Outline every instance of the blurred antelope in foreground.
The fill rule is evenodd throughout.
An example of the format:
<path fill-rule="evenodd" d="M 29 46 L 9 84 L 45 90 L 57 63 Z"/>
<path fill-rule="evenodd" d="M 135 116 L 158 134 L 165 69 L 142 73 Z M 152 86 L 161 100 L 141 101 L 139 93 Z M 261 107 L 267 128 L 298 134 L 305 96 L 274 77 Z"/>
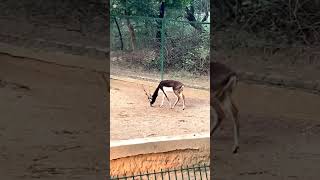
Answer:
<path fill-rule="evenodd" d="M 210 136 L 214 135 L 213 134 L 221 124 L 222 121 L 227 118 L 233 121 L 234 137 L 234 145 L 232 150 L 234 154 L 238 152 L 239 146 L 239 129 L 238 110 L 231 97 L 234 90 L 238 81 L 238 77 L 236 73 L 230 69 L 226 65 L 216 62 L 212 62 L 214 63 L 210 63 L 210 75 L 211 79 L 210 81 L 211 105 L 210 110 L 211 108 L 212 117 L 210 118 L 213 122 L 210 131 Z"/>

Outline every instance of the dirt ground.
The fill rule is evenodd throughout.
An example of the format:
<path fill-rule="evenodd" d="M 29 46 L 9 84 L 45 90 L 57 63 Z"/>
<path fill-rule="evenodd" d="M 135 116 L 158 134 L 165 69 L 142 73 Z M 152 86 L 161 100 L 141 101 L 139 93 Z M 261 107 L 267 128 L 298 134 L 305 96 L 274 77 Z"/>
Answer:
<path fill-rule="evenodd" d="M 174 109 L 170 109 L 167 101 L 165 99 L 163 107 L 159 107 L 161 101 L 161 97 L 155 102 L 154 107 L 150 107 L 148 99 L 141 86 L 143 83 L 147 91 L 149 91 L 149 86 L 152 93 L 156 87 L 155 83 L 150 83 L 143 81 L 134 80 L 129 82 L 115 79 L 111 79 L 110 103 L 111 109 L 110 123 L 111 137 L 110 135 L 111 140 L 115 140 L 159 136 L 165 136 L 187 134 L 202 132 L 209 132 L 209 111 L 209 91 L 196 89 L 185 87 L 184 92 L 186 104 L 186 109 L 182 111 L 182 101 L 179 101 Z M 172 103 L 173 104 L 176 98 L 173 94 L 169 92 L 168 96 Z"/>
<path fill-rule="evenodd" d="M 103 175 L 105 151 L 104 147 L 106 130 L 105 126 L 106 112 L 104 95 L 106 87 L 105 82 L 100 74 L 83 69 L 71 68 L 24 58 L 17 58 L 6 55 L 0 55 L 0 157 L 0 173 L 1 179 L 87 179 L 103 179 Z"/>
<path fill-rule="evenodd" d="M 102 177 L 96 177 L 96 173 L 101 171 L 101 166 L 103 154 L 103 143 L 106 131 L 103 122 L 105 114 L 100 103 L 104 103 L 102 98 L 105 91 L 104 81 L 99 74 L 83 70 L 66 67 L 25 59 L 19 59 L 4 55 L 0 55 L 0 112 L 1 116 L 0 127 L 0 167 L 0 172 L 2 179 L 74 179 L 102 179 Z M 251 85 L 240 83 L 236 91 L 235 98 L 240 110 L 241 134 L 239 154 L 233 155 L 231 151 L 232 145 L 232 134 L 230 122 L 226 121 L 214 137 L 212 144 L 214 148 L 213 156 L 215 172 L 214 176 L 219 180 L 293 179 L 306 180 L 319 180 L 320 148 L 319 140 L 320 130 L 320 96 L 296 90 L 290 90 L 259 85 Z M 149 107 L 146 97 L 138 84 L 116 80 L 111 80 L 111 119 L 111 140 L 139 137 L 179 134 L 194 132 L 208 132 L 207 119 L 209 111 L 206 105 L 208 102 L 208 91 L 185 88 L 187 109 L 183 111 L 180 103 L 174 110 L 167 109 L 167 102 L 164 107 Z M 171 112 L 167 116 L 162 113 Z M 96 146 L 101 143 L 101 147 Z"/>
<path fill-rule="evenodd" d="M 19 60 L 11 57 L 0 55 L 0 179 L 103 179 L 96 176 L 96 172 L 101 172 L 101 154 L 105 153 L 102 147 L 97 147 L 104 139 L 106 132 L 102 122 L 104 109 L 100 109 L 105 88 L 101 77 L 95 73 L 27 60 Z M 254 85 L 240 84 L 235 96 L 240 112 L 241 133 L 240 140 L 240 152 L 234 156 L 231 152 L 232 144 L 232 131 L 230 122 L 224 122 L 222 127 L 212 139 L 214 149 L 213 155 L 214 177 L 218 180 L 320 180 L 319 166 L 320 162 L 320 145 L 319 141 L 320 133 L 320 96 L 299 91 Z M 209 112 L 204 105 L 207 101 L 207 93 L 198 91 L 193 95 L 192 90 L 186 88 L 187 108 L 183 114 L 180 103 L 174 110 L 167 109 L 167 103 L 164 108 L 155 107 L 150 109 L 146 98 L 136 84 L 118 81 L 111 81 L 111 98 L 111 136 L 111 140 L 160 135 L 168 135 L 195 132 L 206 132 L 209 128 L 205 119 Z M 307 51 L 308 58 L 295 49 L 279 55 L 266 55 L 262 58 L 260 54 L 250 54 L 253 50 L 249 48 L 250 55 L 240 56 L 231 56 L 224 52 L 220 52 L 222 57 L 213 57 L 217 59 L 221 59 L 236 70 L 290 77 L 301 80 L 319 80 L 319 55 L 317 50 L 312 54 Z M 1 33 L 18 35 L 25 37 L 33 37 L 65 42 L 90 45 L 104 48 L 108 41 L 103 35 L 99 34 L 94 39 L 92 35 L 85 37 L 79 34 L 62 29 L 55 29 L 38 25 L 23 25 L 19 22 L 2 18 L 0 22 Z M 126 88 L 131 97 L 124 93 L 123 88 Z M 242 54 L 244 49 L 238 49 Z M 199 107 L 202 112 L 199 117 Z M 171 112 L 167 115 L 162 114 Z"/>
<path fill-rule="evenodd" d="M 232 126 L 231 122 L 227 121 L 222 124 L 223 126 L 214 136 L 211 140 L 211 145 L 214 151 L 210 154 L 213 158 L 214 174 L 215 179 L 220 180 L 254 180 L 258 179 L 263 180 L 288 180 L 292 179 L 303 180 L 316 180 L 320 178 L 319 168 L 320 160 L 320 146 L 319 142 L 320 132 L 320 113 L 319 109 L 320 105 L 320 96 L 299 91 L 256 85 L 240 84 L 235 92 L 235 98 L 240 110 L 240 152 L 234 156 L 231 151 L 233 140 Z"/>
<path fill-rule="evenodd" d="M 234 155 L 231 151 L 233 143 L 232 124 L 228 121 L 223 122 L 222 126 L 212 139 L 211 145 L 214 149 L 211 153 L 213 160 L 211 165 L 214 169 L 213 177 L 218 180 L 251 180 L 261 179 L 270 180 L 295 179 L 304 180 L 314 180 L 319 179 L 320 175 L 318 171 L 320 162 L 320 146 L 318 138 L 320 135 L 320 96 L 302 91 L 268 86 L 243 83 L 240 82 L 235 94 L 235 99 L 240 111 L 240 149 L 239 153 Z M 202 120 L 209 111 L 204 109 L 200 115 L 198 111 L 208 106 L 201 108 L 200 102 L 208 103 L 206 98 L 210 95 L 201 93 L 206 91 L 190 89 L 186 90 L 186 94 L 188 107 L 182 115 L 181 103 L 175 110 L 170 110 L 166 107 L 160 108 L 157 106 L 151 109 L 143 92 L 138 85 L 141 81 L 131 83 L 117 80 L 111 80 L 111 107 L 115 107 L 111 112 L 111 136 L 112 140 L 119 139 L 127 139 L 133 137 L 144 137 L 151 136 L 180 134 L 194 132 L 204 132 L 208 131 L 208 127 L 204 128 L 205 121 L 200 124 L 197 119 Z M 170 112 L 170 116 L 161 114 L 161 118 L 154 118 L 163 112 Z M 123 133 L 120 130 L 116 131 L 117 128 L 121 128 L 127 133 Z M 133 108 L 134 110 L 128 112 L 127 108 Z M 163 117 L 167 120 L 164 124 Z M 145 117 L 152 115 L 150 119 Z M 143 127 L 143 129 L 137 129 L 137 127 Z M 121 99 L 121 104 L 117 101 Z M 126 91 L 122 90 L 126 87 Z M 125 104 L 122 100 L 126 100 Z"/>

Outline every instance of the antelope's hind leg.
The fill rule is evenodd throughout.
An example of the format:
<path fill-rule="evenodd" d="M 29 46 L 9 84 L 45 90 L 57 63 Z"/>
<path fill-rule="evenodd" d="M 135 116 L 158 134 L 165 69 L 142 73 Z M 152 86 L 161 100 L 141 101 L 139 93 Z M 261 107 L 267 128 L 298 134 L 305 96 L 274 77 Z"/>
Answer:
<path fill-rule="evenodd" d="M 223 103 L 224 108 L 228 116 L 232 121 L 233 123 L 234 139 L 234 143 L 233 150 L 232 148 L 233 153 L 237 153 L 237 152 L 239 149 L 239 123 L 237 115 L 238 115 L 238 111 L 230 97 L 231 96 L 227 96 Z"/>
<path fill-rule="evenodd" d="M 213 117 L 209 118 L 213 120 L 213 125 L 211 127 L 210 132 L 210 136 L 214 135 L 213 134 L 217 129 L 220 125 L 223 120 L 224 118 L 225 120 L 225 115 L 219 102 L 216 101 L 218 100 L 214 100 L 213 102 L 213 106 L 210 107 L 211 109 L 212 114 L 210 115 Z"/>
<path fill-rule="evenodd" d="M 180 99 L 180 95 L 179 92 L 175 91 L 174 92 L 174 93 L 177 98 L 172 108 L 174 108 L 176 104 L 177 104 Z"/>
<path fill-rule="evenodd" d="M 233 153 L 237 153 L 237 152 L 239 148 L 239 144 L 240 128 L 239 117 L 238 112 L 239 112 L 233 101 L 231 99 L 231 103 L 232 109 L 231 109 L 233 117 L 232 115 L 232 117 L 234 124 L 234 138 L 235 144 L 233 149 Z"/>
<path fill-rule="evenodd" d="M 183 106 L 183 111 L 185 108 L 185 97 L 183 93 L 181 91 L 180 96 L 181 98 L 182 96 Z"/>

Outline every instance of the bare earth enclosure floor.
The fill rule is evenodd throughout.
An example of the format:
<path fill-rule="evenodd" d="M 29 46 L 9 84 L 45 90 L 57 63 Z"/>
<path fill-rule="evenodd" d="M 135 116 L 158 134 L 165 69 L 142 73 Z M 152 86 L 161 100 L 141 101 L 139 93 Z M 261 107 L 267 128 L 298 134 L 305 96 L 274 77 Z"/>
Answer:
<path fill-rule="evenodd" d="M 209 91 L 184 87 L 184 93 L 186 101 L 186 109 L 182 111 L 182 100 L 180 100 L 174 109 L 170 109 L 167 101 L 165 98 L 164 105 L 160 108 L 159 106 L 163 97 L 159 96 L 153 107 L 150 107 L 149 102 L 142 88 L 141 84 L 143 84 L 148 92 L 149 86 L 152 94 L 158 84 L 144 81 L 133 80 L 129 82 L 120 80 L 111 79 L 111 88 L 110 92 L 111 100 L 111 116 L 110 120 L 111 130 L 111 140 L 130 139 L 157 136 L 167 136 L 205 132 L 209 132 L 210 124 L 209 115 Z M 176 99 L 176 98 L 171 91 L 168 96 L 173 105 Z"/>
<path fill-rule="evenodd" d="M 213 177 L 218 180 L 281 180 L 286 179 L 319 180 L 320 148 L 319 140 L 320 134 L 320 110 L 320 96 L 301 91 L 269 86 L 249 84 L 240 82 L 235 92 L 235 101 L 240 111 L 240 150 L 238 154 L 232 154 L 233 137 L 232 122 L 224 121 L 221 127 L 211 139 L 211 146 L 213 150 L 210 155 L 213 159 L 211 166 L 214 167 Z M 138 81 L 134 83 L 116 80 L 111 80 L 111 139 L 128 139 L 134 137 L 140 137 L 196 133 L 209 131 L 207 120 L 201 121 L 205 118 L 208 118 L 209 112 L 207 108 L 209 94 L 199 92 L 206 92 L 186 88 L 187 108 L 183 113 L 181 104 L 173 110 L 168 109 L 167 103 L 162 109 L 157 106 L 161 102 L 157 102 L 155 107 L 151 108 L 139 84 L 144 81 Z M 155 89 L 155 84 L 151 89 Z"/>

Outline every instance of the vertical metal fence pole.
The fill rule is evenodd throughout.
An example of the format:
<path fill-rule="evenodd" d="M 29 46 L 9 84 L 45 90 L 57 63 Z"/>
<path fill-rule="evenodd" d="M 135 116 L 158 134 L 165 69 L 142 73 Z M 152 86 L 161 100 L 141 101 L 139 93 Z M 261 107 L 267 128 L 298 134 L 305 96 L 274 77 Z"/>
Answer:
<path fill-rule="evenodd" d="M 201 165 L 199 163 L 199 168 L 200 180 L 202 180 Z"/>
<path fill-rule="evenodd" d="M 193 166 L 194 178 L 196 180 L 197 179 L 196 176 L 196 171 L 195 173 L 196 169 L 194 165 Z"/>
<path fill-rule="evenodd" d="M 190 177 L 189 168 L 187 164 L 187 168 L 188 180 L 190 180 Z"/>
<path fill-rule="evenodd" d="M 162 169 L 161 170 L 161 180 L 163 180 L 164 179 Z"/>
<path fill-rule="evenodd" d="M 206 180 L 208 180 L 207 172 L 206 165 L 204 162 L 204 166 L 205 172 Z M 209 170 L 210 172 L 210 167 Z"/>
<path fill-rule="evenodd" d="M 149 174 L 148 169 L 146 175 L 147 173 L 147 179 L 150 180 L 149 178 Z"/>
<path fill-rule="evenodd" d="M 174 167 L 175 180 L 177 180 L 177 171 Z"/>
<path fill-rule="evenodd" d="M 164 72 L 164 47 L 165 41 L 164 43 L 165 37 L 164 38 L 165 34 L 164 32 L 165 28 L 165 17 L 164 17 L 160 20 L 162 20 L 161 29 L 161 48 L 160 53 L 161 69 L 161 80 L 163 80 Z"/>
<path fill-rule="evenodd" d="M 181 176 L 182 180 L 184 180 L 183 173 L 182 165 L 180 171 L 181 169 Z"/>

